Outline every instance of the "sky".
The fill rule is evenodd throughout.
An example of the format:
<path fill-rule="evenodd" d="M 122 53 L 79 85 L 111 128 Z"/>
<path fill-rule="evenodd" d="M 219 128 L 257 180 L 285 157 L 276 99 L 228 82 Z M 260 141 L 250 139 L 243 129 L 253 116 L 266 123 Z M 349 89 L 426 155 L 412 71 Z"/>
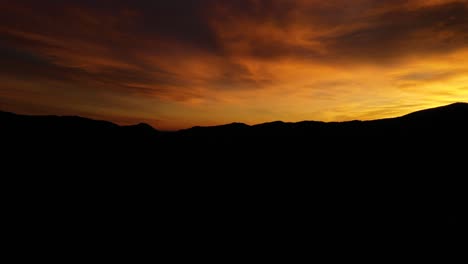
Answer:
<path fill-rule="evenodd" d="M 74 115 L 107 120 L 124 125 L 145 122 L 158 129 L 173 130 L 238 122 L 254 124 L 279 120 L 290 122 L 306 120 L 329 121 L 368 120 L 399 116 L 417 110 L 468 100 L 468 1 L 444 0 L 161 0 L 0 0 L 0 110 L 24 114 L 53 115 Z"/>

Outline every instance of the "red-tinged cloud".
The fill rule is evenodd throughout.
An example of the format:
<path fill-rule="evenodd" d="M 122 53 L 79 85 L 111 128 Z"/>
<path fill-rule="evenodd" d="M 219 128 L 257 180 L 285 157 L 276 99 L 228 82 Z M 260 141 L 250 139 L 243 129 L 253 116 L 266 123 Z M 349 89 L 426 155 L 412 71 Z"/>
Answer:
<path fill-rule="evenodd" d="M 0 0 L 0 89 L 0 100 L 3 110 L 32 113 L 63 114 L 79 114 L 108 119 L 121 123 L 145 120 L 162 129 L 177 129 L 195 125 L 211 125 L 232 122 L 258 123 L 275 120 L 296 121 L 307 119 L 326 120 L 366 119 L 387 117 L 426 107 L 467 100 L 468 44 L 468 2 L 452 0 L 351 0 L 320 1 L 316 0 L 172 0 L 62 1 Z"/>

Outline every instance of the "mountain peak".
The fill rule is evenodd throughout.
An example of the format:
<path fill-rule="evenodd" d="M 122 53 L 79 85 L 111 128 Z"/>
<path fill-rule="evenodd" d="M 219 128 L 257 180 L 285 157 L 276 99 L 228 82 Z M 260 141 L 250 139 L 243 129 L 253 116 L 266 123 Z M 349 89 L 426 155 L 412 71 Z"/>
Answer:
<path fill-rule="evenodd" d="M 139 129 L 144 129 L 157 130 L 150 125 L 146 123 L 139 123 L 135 125 L 130 126 L 132 127 L 141 128 Z"/>
<path fill-rule="evenodd" d="M 468 103 L 461 102 L 452 103 L 452 104 L 431 108 L 413 112 L 403 116 L 403 118 L 443 118 L 450 117 L 451 119 L 460 117 L 468 115 Z"/>

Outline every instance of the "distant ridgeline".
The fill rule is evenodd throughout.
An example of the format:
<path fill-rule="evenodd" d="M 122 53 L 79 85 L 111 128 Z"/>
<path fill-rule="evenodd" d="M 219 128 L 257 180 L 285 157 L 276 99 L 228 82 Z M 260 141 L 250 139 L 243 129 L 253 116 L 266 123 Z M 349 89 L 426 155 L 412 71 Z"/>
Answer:
<path fill-rule="evenodd" d="M 264 171 L 271 170 L 277 172 L 283 169 L 287 171 L 303 169 L 315 171 L 322 168 L 329 172 L 341 170 L 351 170 L 366 174 L 377 168 L 374 173 L 394 173 L 401 175 L 413 169 L 418 171 L 418 175 L 438 172 L 443 173 L 460 168 L 465 162 L 465 153 L 468 148 L 468 103 L 456 103 L 451 105 L 415 112 L 401 117 L 369 121 L 334 122 L 330 123 L 311 121 L 295 123 L 274 122 L 250 126 L 239 123 L 210 127 L 198 127 L 172 132 L 159 131 L 146 124 L 140 124 L 132 126 L 119 126 L 109 122 L 92 120 L 80 117 L 38 116 L 27 116 L 4 112 L 0 112 L 1 144 L 12 153 L 18 152 L 21 158 L 60 160 L 79 156 L 79 162 L 92 161 L 98 164 L 108 161 L 114 164 L 110 168 L 128 166 L 136 169 L 149 166 L 152 170 L 169 167 L 171 171 L 200 169 L 206 172 L 212 171 L 217 166 L 222 166 L 223 170 L 243 172 L 253 170 Z M 135 162 L 140 166 L 132 166 Z"/>
<path fill-rule="evenodd" d="M 322 245 L 339 241 L 354 245 L 354 238 L 361 238 L 368 242 L 366 249 L 377 247 L 381 242 L 396 241 L 397 245 L 413 249 L 414 244 L 462 248 L 458 241 L 466 237 L 468 121 L 468 104 L 457 103 L 452 105 L 415 112 L 401 117 L 371 121 L 356 121 L 337 123 L 311 122 L 288 123 L 276 122 L 251 126 L 239 123 L 213 127 L 198 127 L 172 132 L 159 131 L 145 124 L 125 126 L 77 117 L 29 116 L 0 112 L 0 137 L 3 155 L 2 177 L 21 213 L 30 212 L 39 215 L 70 210 L 73 216 L 107 217 L 105 211 L 119 215 L 106 221 L 106 225 L 125 219 L 115 230 L 130 223 L 143 232 L 150 226 L 164 226 L 160 234 L 168 238 L 192 236 L 215 237 L 218 233 L 220 241 L 244 238 L 243 244 L 300 248 L 300 238 L 320 239 Z M 154 222 L 148 214 L 157 216 Z"/>

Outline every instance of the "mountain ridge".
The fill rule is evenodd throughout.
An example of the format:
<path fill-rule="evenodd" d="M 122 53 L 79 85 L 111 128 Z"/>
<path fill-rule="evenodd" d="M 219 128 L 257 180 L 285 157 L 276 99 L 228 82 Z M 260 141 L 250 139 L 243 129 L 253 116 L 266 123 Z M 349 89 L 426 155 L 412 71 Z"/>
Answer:
<path fill-rule="evenodd" d="M 193 130 L 222 129 L 226 129 L 233 128 L 237 129 L 254 128 L 262 128 L 274 126 L 295 126 L 315 124 L 316 125 L 335 125 L 352 124 L 378 122 L 401 119 L 416 118 L 424 117 L 431 118 L 436 116 L 440 117 L 442 113 L 445 115 L 459 111 L 459 112 L 464 111 L 468 112 L 468 103 L 462 102 L 456 102 L 451 104 L 415 111 L 404 115 L 393 117 L 379 119 L 363 120 L 337 121 L 328 122 L 316 120 L 306 120 L 295 122 L 286 122 L 280 120 L 256 124 L 250 125 L 240 122 L 234 122 L 225 124 L 209 126 L 196 126 L 184 129 L 164 131 L 143 122 L 131 125 L 119 125 L 110 121 L 90 118 L 80 116 L 43 115 L 26 115 L 0 110 L 1 117 L 8 115 L 25 118 L 35 118 L 63 120 L 71 121 L 72 120 L 87 121 L 115 126 L 126 128 L 137 128 L 149 130 L 150 128 L 158 132 L 163 132 L 176 133 L 185 132 Z"/>
<path fill-rule="evenodd" d="M 101 212 L 113 198 L 120 197 L 115 208 L 127 203 L 129 207 L 139 206 L 145 212 L 160 212 L 160 206 L 167 206 L 166 215 L 176 215 L 181 227 L 186 225 L 186 219 L 195 219 L 204 205 L 211 220 L 202 222 L 209 225 L 221 219 L 227 219 L 227 229 L 245 222 L 241 228 L 251 233 L 257 232 L 258 228 L 267 225 L 262 235 L 270 235 L 279 228 L 288 234 L 293 226 L 295 234 L 303 234 L 305 230 L 324 230 L 328 238 L 330 229 L 351 238 L 361 237 L 364 232 L 375 238 L 376 230 L 382 238 L 420 237 L 422 242 L 438 235 L 444 243 L 462 238 L 466 221 L 466 150 L 468 146 L 468 104 L 462 103 L 395 118 L 370 121 L 325 122 L 309 121 L 295 123 L 273 122 L 252 126 L 236 123 L 215 127 L 199 127 L 173 132 L 159 132 L 148 125 L 120 126 L 109 122 L 89 121 L 79 118 L 28 117 L 0 112 L 0 145 L 6 156 L 2 163 L 6 180 L 18 181 L 21 189 L 27 184 L 28 202 L 46 193 L 60 193 L 52 197 L 54 201 L 61 201 L 63 196 L 81 199 L 94 191 L 98 197 L 105 197 L 105 202 L 97 204 L 93 195 L 90 204 Z"/>

